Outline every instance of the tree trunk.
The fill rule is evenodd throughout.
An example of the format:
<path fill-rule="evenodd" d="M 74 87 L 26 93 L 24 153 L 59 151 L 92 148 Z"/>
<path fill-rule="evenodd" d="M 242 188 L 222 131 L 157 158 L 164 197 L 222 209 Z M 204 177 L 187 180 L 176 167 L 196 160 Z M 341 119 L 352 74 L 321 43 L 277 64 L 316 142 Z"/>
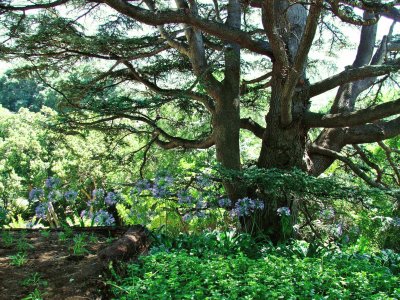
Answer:
<path fill-rule="evenodd" d="M 297 116 L 289 126 L 283 127 L 280 121 L 280 102 L 281 93 L 284 80 L 276 77 L 272 79 L 272 95 L 270 105 L 270 109 L 266 117 L 267 126 L 262 141 L 262 146 L 258 162 L 258 168 L 276 168 L 286 170 L 296 168 L 307 170 L 306 140 L 307 134 L 307 129 L 303 126 L 301 117 L 308 107 L 308 100 L 307 89 L 299 89 L 294 95 L 292 99 L 294 115 Z M 246 228 L 252 228 L 267 234 L 274 243 L 288 238 L 292 233 L 292 227 L 296 221 L 297 213 L 297 201 L 290 196 L 290 191 L 283 190 L 279 195 L 272 194 L 268 191 L 261 191 L 261 197 L 264 202 L 265 208 L 263 212 L 246 221 L 256 223 L 251 226 L 247 223 Z M 290 216 L 279 216 L 277 210 L 281 207 L 289 207 L 291 214 Z"/>
<path fill-rule="evenodd" d="M 231 94 L 227 92 L 228 93 L 224 93 L 223 97 L 216 107 L 215 114 L 213 120 L 213 125 L 215 137 L 216 154 L 217 160 L 224 168 L 231 170 L 241 170 L 239 134 L 240 128 L 240 118 L 239 97 Z M 228 196 L 233 201 L 235 201 L 243 195 L 244 190 L 242 186 L 238 184 L 230 182 L 224 182 L 224 186 Z"/>

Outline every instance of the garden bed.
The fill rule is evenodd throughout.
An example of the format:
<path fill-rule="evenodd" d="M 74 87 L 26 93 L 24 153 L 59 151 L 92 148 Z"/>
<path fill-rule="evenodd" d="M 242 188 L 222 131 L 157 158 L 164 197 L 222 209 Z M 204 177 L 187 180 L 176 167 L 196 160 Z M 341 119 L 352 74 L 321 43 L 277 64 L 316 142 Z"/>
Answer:
<path fill-rule="evenodd" d="M 126 232 L 126 228 L 75 228 L 64 230 L 1 230 L 0 235 L 0 299 L 75 299 L 108 299 L 105 291 L 104 266 L 97 257 L 97 253 L 111 244 L 117 238 L 121 236 Z"/>

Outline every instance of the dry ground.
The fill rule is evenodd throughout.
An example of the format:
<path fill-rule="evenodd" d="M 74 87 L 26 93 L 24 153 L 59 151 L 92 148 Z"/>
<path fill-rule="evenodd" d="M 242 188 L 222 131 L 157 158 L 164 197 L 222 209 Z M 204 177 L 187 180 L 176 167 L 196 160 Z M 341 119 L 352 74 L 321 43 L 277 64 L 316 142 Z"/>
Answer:
<path fill-rule="evenodd" d="M 109 299 L 105 287 L 104 270 L 96 254 L 99 250 L 108 246 L 112 240 L 121 235 L 125 231 L 119 230 L 79 230 L 75 230 L 66 240 L 61 231 L 51 231 L 43 233 L 43 231 L 8 231 L 2 230 L 0 234 L 0 299 L 8 300 L 17 299 L 35 299 L 32 294 L 36 288 L 44 299 Z M 84 247 L 88 251 L 83 255 L 75 255 L 73 249 L 74 244 L 73 237 L 79 234 L 84 236 Z M 13 255 L 25 252 L 27 261 L 21 266 L 13 265 Z M 13 239 L 10 245 L 10 235 Z"/>

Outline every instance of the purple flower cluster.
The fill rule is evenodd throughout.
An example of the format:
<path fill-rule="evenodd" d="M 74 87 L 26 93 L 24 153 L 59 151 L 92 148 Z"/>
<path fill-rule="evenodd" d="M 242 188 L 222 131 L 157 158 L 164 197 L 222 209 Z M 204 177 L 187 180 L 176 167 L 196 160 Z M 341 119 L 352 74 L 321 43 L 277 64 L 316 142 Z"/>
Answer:
<path fill-rule="evenodd" d="M 44 192 L 43 189 L 33 188 L 29 193 L 29 200 L 38 200 L 39 198 L 44 196 Z"/>
<path fill-rule="evenodd" d="M 93 213 L 89 210 L 82 210 L 80 214 L 81 219 L 88 218 L 86 219 L 91 219 L 93 217 Z"/>
<path fill-rule="evenodd" d="M 112 214 L 111 214 L 107 212 L 108 211 L 100 210 L 94 213 L 89 210 L 83 210 L 80 215 L 81 219 L 89 219 L 93 220 L 96 225 L 110 226 L 114 224 L 115 224 L 115 219 Z"/>
<path fill-rule="evenodd" d="M 264 202 L 260 200 L 254 200 L 247 197 L 240 199 L 236 202 L 234 207 L 232 211 L 231 212 L 232 215 L 235 215 L 239 217 L 248 216 L 253 213 L 257 210 L 263 210 L 264 208 Z"/>
<path fill-rule="evenodd" d="M 190 213 L 186 213 L 182 218 L 182 219 L 184 222 L 188 222 L 192 219 L 192 215 Z"/>
<path fill-rule="evenodd" d="M 79 193 L 73 190 L 68 190 L 70 191 L 65 192 L 64 196 L 67 201 L 70 202 L 74 202 L 77 198 L 78 194 Z"/>
<path fill-rule="evenodd" d="M 190 205 L 194 203 L 195 201 L 195 200 L 187 191 L 183 191 L 178 193 L 178 202 L 179 204 Z"/>
<path fill-rule="evenodd" d="M 94 189 L 92 192 L 92 196 L 93 200 L 100 200 L 104 198 L 105 194 L 104 190 L 102 189 Z"/>
<path fill-rule="evenodd" d="M 200 176 L 196 178 L 196 183 L 197 183 L 199 187 L 204 188 L 206 188 L 212 185 L 212 181 L 207 177 L 203 176 Z"/>
<path fill-rule="evenodd" d="M 50 177 L 45 180 L 45 185 L 48 189 L 52 189 L 58 186 L 61 182 L 59 178 L 54 177 Z"/>
<path fill-rule="evenodd" d="M 136 182 L 135 187 L 135 189 L 139 195 L 142 191 L 146 190 L 149 190 L 151 187 L 152 186 L 149 180 L 143 179 L 145 180 L 140 180 Z M 135 190 L 131 191 L 134 192 L 134 191 Z"/>
<path fill-rule="evenodd" d="M 288 207 L 281 207 L 277 209 L 277 214 L 280 216 L 290 216 L 291 214 L 290 208 Z"/>
<path fill-rule="evenodd" d="M 48 205 L 47 203 L 40 203 L 35 209 L 35 214 L 37 218 L 45 220 L 47 219 Z"/>
<path fill-rule="evenodd" d="M 232 203 L 232 201 L 228 198 L 221 198 L 223 199 L 219 199 L 218 202 L 219 207 L 223 208 L 227 208 L 231 207 Z"/>
<path fill-rule="evenodd" d="M 101 225 L 110 226 L 114 224 L 115 223 L 115 219 L 111 214 L 106 211 L 102 210 L 99 210 L 99 211 L 95 213 L 94 220 L 97 225 Z"/>
<path fill-rule="evenodd" d="M 108 192 L 105 198 L 105 203 L 107 206 L 111 206 L 117 203 L 120 196 L 118 196 L 120 195 L 113 192 Z"/>
<path fill-rule="evenodd" d="M 328 220 L 334 218 L 335 214 L 335 210 L 334 212 L 333 208 L 329 208 L 324 210 L 321 212 L 321 217 L 326 220 Z"/>

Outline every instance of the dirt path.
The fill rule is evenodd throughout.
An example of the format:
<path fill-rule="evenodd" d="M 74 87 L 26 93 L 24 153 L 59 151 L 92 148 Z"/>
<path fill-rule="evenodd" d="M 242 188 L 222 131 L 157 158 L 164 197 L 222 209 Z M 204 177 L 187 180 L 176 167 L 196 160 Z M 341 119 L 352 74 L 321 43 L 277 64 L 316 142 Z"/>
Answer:
<path fill-rule="evenodd" d="M 105 287 L 103 269 L 96 254 L 99 250 L 108 246 L 117 237 L 121 235 L 124 231 L 110 232 L 104 235 L 104 232 L 70 232 L 66 236 L 65 232 L 47 231 L 26 232 L 22 231 L 0 231 L 0 299 L 8 300 L 17 299 L 110 299 L 105 293 Z"/>

